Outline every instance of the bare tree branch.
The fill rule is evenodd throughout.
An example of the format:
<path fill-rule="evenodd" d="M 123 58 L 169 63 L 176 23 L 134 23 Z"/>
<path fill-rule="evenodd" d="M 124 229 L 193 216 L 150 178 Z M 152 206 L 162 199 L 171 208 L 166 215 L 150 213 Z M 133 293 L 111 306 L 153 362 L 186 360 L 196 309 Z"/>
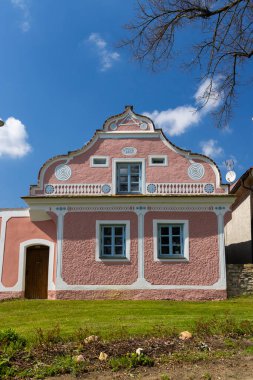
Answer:
<path fill-rule="evenodd" d="M 130 45 L 133 50 L 134 57 L 140 61 L 148 61 L 152 69 L 160 69 L 163 65 L 167 66 L 174 57 L 176 37 L 181 29 L 185 29 L 190 26 L 201 29 L 202 33 L 198 34 L 200 42 L 192 44 L 194 56 L 189 59 L 188 65 L 192 66 L 198 63 L 201 70 L 201 79 L 209 79 L 211 85 L 205 93 L 202 104 L 206 105 L 213 94 L 212 82 L 219 76 L 219 88 L 215 90 L 221 94 L 221 100 L 219 108 L 215 110 L 218 126 L 226 126 L 231 114 L 235 99 L 236 90 L 239 83 L 239 76 L 245 63 L 253 57 L 253 0 L 226 0 L 222 2 L 214 0 L 138 0 L 138 9 L 135 22 L 127 26 L 130 36 L 128 40 L 123 41 L 123 45 Z"/>

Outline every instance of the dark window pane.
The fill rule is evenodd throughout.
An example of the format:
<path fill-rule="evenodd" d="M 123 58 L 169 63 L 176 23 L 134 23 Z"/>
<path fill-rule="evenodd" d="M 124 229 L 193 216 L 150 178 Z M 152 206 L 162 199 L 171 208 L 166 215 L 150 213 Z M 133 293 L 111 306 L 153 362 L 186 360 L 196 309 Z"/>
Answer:
<path fill-rule="evenodd" d="M 167 246 L 161 246 L 161 254 L 163 255 L 167 255 L 171 252 L 169 252 L 169 247 Z"/>
<path fill-rule="evenodd" d="M 115 235 L 122 235 L 123 233 L 123 227 L 115 227 Z"/>
<path fill-rule="evenodd" d="M 121 246 L 115 246 L 115 255 L 123 255 L 123 247 Z"/>
<path fill-rule="evenodd" d="M 105 165 L 106 163 L 106 159 L 104 158 L 94 158 L 93 160 L 93 164 L 96 165 Z"/>
<path fill-rule="evenodd" d="M 139 173 L 139 165 L 131 165 L 131 174 L 138 173 Z"/>
<path fill-rule="evenodd" d="M 106 255 L 111 255 L 112 254 L 112 250 L 110 246 L 104 246 L 104 250 L 103 254 Z"/>
<path fill-rule="evenodd" d="M 124 192 L 128 191 L 128 185 L 126 184 L 120 184 L 119 190 L 123 192 L 126 191 Z"/>
<path fill-rule="evenodd" d="M 172 243 L 178 245 L 180 245 L 181 241 L 180 243 L 180 236 L 173 236 L 172 239 Z"/>
<path fill-rule="evenodd" d="M 173 254 L 177 254 L 180 255 L 181 253 L 180 246 L 173 246 L 173 252 L 172 250 Z"/>
<path fill-rule="evenodd" d="M 104 235 L 109 235 L 110 237 L 111 233 L 111 227 L 104 227 L 103 231 Z"/>
<path fill-rule="evenodd" d="M 122 245 L 123 244 L 123 240 L 122 237 L 116 237 L 115 240 L 115 245 Z"/>
<path fill-rule="evenodd" d="M 179 226 L 174 226 L 176 227 L 172 227 L 172 234 L 175 235 L 180 235 L 180 230 L 181 230 Z"/>
<path fill-rule="evenodd" d="M 152 164 L 164 164 L 165 162 L 165 158 L 154 158 L 153 156 L 152 160 Z"/>
<path fill-rule="evenodd" d="M 161 238 L 161 244 L 164 245 L 169 245 L 169 237 L 164 236 L 162 237 Z"/>
<path fill-rule="evenodd" d="M 131 184 L 131 191 L 139 191 L 139 184 Z"/>
<path fill-rule="evenodd" d="M 169 235 L 169 227 L 163 227 L 165 226 L 161 227 L 161 231 L 160 229 L 161 232 L 161 235 Z"/>
<path fill-rule="evenodd" d="M 111 245 L 111 237 L 104 237 L 104 245 Z"/>
<path fill-rule="evenodd" d="M 139 176 L 134 175 L 134 177 L 132 174 L 131 178 L 131 182 L 134 182 L 138 183 L 139 181 Z"/>

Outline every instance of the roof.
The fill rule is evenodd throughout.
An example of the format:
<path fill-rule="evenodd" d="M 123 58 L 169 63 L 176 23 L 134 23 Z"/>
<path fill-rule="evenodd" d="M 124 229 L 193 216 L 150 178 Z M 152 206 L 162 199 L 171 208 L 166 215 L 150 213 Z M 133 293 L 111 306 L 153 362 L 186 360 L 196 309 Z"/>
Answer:
<path fill-rule="evenodd" d="M 251 167 L 245 171 L 242 175 L 230 188 L 229 192 L 230 194 L 234 194 L 238 191 L 240 187 L 245 187 L 244 183 L 250 176 L 252 179 L 252 183 L 253 181 L 253 167 Z"/>

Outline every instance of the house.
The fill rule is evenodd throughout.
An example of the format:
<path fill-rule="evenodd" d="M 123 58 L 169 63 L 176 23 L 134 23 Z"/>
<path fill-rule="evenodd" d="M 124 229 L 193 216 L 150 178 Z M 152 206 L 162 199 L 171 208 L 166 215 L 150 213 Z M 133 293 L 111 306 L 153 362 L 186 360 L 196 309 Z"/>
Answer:
<path fill-rule="evenodd" d="M 37 185 L 30 187 L 30 195 L 23 197 L 29 208 L 20 210 L 10 209 L 1 211 L 0 269 L 1 273 L 0 298 L 18 297 L 60 299 L 222 299 L 226 298 L 226 282 L 224 236 L 224 218 L 235 198 L 228 194 L 228 185 L 222 185 L 218 166 L 208 157 L 178 148 L 168 140 L 160 129 L 156 129 L 148 117 L 136 114 L 131 106 L 126 106 L 123 113 L 110 117 L 86 145 L 79 150 L 49 159 L 40 169 Z"/>
<path fill-rule="evenodd" d="M 226 236 L 226 258 L 228 264 L 246 264 L 253 263 L 253 248 L 252 244 L 253 222 L 253 204 L 252 200 L 253 196 L 253 168 L 249 168 L 237 181 L 231 188 L 229 193 L 236 196 L 236 200 L 231 208 L 232 213 L 226 224 L 226 228 L 225 232 Z"/>

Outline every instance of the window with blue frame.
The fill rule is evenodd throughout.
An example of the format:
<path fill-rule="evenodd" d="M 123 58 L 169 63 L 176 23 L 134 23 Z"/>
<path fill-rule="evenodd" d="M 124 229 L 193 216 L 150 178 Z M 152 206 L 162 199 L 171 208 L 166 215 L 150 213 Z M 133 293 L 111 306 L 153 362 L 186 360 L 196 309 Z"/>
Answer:
<path fill-rule="evenodd" d="M 126 258 L 126 225 L 101 225 L 100 228 L 101 245 L 100 254 L 100 258 L 107 259 L 114 258 Z"/>
<path fill-rule="evenodd" d="M 158 258 L 162 259 L 171 258 L 180 258 L 184 257 L 184 249 L 183 232 L 184 224 L 158 224 Z"/>
<path fill-rule="evenodd" d="M 142 164 L 140 163 L 117 163 L 117 193 L 120 194 L 137 194 L 142 192 L 141 184 L 142 180 Z"/>

